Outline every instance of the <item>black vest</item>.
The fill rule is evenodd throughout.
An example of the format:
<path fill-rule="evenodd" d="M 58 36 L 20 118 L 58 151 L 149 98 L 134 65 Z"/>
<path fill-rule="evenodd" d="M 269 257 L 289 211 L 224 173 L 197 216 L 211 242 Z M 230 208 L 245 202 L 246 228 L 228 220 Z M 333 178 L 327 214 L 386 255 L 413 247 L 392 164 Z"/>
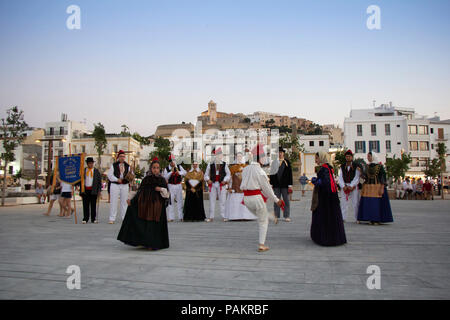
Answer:
<path fill-rule="evenodd" d="M 351 165 L 349 172 L 347 169 L 347 164 L 341 166 L 342 173 L 343 175 L 343 179 L 345 183 L 351 183 L 354 178 L 356 174 L 356 166 L 353 161 Z"/>
<path fill-rule="evenodd" d="M 215 163 L 212 163 L 210 166 L 210 178 L 213 183 L 216 182 L 216 167 Z M 226 175 L 226 173 L 225 168 L 226 164 L 224 161 L 223 164 L 220 164 L 219 177 L 219 182 L 222 182 Z"/>
<path fill-rule="evenodd" d="M 176 175 L 172 174 L 169 179 L 168 182 L 170 184 L 177 184 L 181 183 L 182 179 L 182 176 L 178 174 L 179 175 Z M 171 169 L 170 165 L 165 169 L 169 172 L 171 172 L 172 169 Z M 180 165 L 176 165 L 177 170 L 180 171 Z"/>
<path fill-rule="evenodd" d="M 120 179 L 120 173 L 119 162 L 115 162 L 113 165 L 114 172 L 114 176 L 118 179 Z M 129 166 L 125 161 L 124 163 L 125 169 L 123 175 L 123 183 L 125 184 L 129 182 L 125 179 L 125 178 L 129 170 Z"/>

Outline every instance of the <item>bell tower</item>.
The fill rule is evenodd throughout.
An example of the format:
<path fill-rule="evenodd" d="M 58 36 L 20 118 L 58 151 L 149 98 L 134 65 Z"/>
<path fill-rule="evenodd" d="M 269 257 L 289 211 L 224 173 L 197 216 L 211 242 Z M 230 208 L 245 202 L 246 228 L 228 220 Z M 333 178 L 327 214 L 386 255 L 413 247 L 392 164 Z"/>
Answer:
<path fill-rule="evenodd" d="M 209 123 L 212 124 L 216 124 L 217 120 L 217 104 L 212 100 L 210 100 L 208 104 L 208 109 Z"/>

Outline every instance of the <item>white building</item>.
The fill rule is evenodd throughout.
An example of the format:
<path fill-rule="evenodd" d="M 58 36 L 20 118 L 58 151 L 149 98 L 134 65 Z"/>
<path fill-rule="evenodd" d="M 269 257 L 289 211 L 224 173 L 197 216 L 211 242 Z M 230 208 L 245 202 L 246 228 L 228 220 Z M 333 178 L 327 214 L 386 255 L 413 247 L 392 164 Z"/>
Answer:
<path fill-rule="evenodd" d="M 119 150 L 124 150 L 126 153 L 126 162 L 133 166 L 139 165 L 142 168 L 140 161 L 142 150 L 140 143 L 131 137 L 124 137 L 119 134 L 106 134 L 107 145 L 101 157 L 101 172 L 106 173 L 109 169 L 112 163 L 116 161 L 117 154 Z M 89 135 L 84 135 L 83 137 L 72 139 L 72 153 L 85 153 L 87 157 L 93 157 L 96 162 L 97 167 L 99 160 L 97 151 L 95 148 L 95 139 Z"/>
<path fill-rule="evenodd" d="M 446 120 L 441 120 L 437 117 L 430 120 L 430 129 L 431 151 L 431 158 L 435 158 L 438 157 L 437 151 L 436 153 L 438 143 L 444 143 L 447 149 L 446 160 L 446 176 L 448 181 L 450 174 L 450 119 Z"/>
<path fill-rule="evenodd" d="M 84 123 L 68 120 L 66 114 L 61 114 L 61 121 L 55 122 L 47 122 L 45 125 L 45 134 L 43 139 L 59 139 L 60 141 L 51 141 L 52 149 L 52 168 L 54 168 L 54 162 L 55 156 L 60 156 L 67 155 L 71 153 L 78 153 L 72 149 L 71 151 L 72 140 L 82 136 L 84 134 L 89 133 Z M 44 140 L 42 143 L 42 174 L 46 175 L 48 168 L 48 155 L 50 142 Z"/>
<path fill-rule="evenodd" d="M 298 137 L 299 145 L 303 145 L 305 151 L 300 154 L 301 167 L 300 172 L 301 174 L 305 173 L 309 178 L 316 176 L 315 169 L 315 154 L 318 152 L 325 152 L 330 154 L 330 161 L 331 163 L 330 142 L 330 135 L 302 135 Z"/>
<path fill-rule="evenodd" d="M 430 120 L 424 116 L 418 116 L 412 108 L 405 108 L 395 107 L 391 104 L 383 104 L 377 108 L 365 109 L 351 110 L 350 117 L 345 118 L 344 123 L 344 145 L 355 153 L 355 158 L 360 158 L 367 159 L 366 154 L 370 151 L 377 153 L 379 160 L 384 163 L 387 157 L 391 158 L 395 155 L 397 157 L 401 157 L 402 152 L 409 153 L 413 161 L 410 166 L 410 170 L 406 174 L 411 176 L 422 175 L 428 161 L 434 157 L 432 150 L 432 135 L 430 135 Z"/>

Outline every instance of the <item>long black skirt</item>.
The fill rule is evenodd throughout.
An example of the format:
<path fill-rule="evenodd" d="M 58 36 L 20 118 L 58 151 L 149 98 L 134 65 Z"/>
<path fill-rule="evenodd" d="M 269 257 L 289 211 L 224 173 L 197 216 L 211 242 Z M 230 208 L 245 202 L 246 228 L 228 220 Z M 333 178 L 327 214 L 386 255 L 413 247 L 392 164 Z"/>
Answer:
<path fill-rule="evenodd" d="M 159 222 L 145 220 L 138 217 L 138 212 L 137 203 L 133 204 L 127 207 L 128 208 L 123 222 L 117 238 L 118 240 L 123 242 L 128 245 L 135 246 L 143 246 L 147 248 L 151 248 L 155 250 L 167 248 L 169 247 L 169 238 L 167 222 L 166 208 L 163 206 Z"/>
<path fill-rule="evenodd" d="M 322 246 L 336 246 L 344 244 L 347 242 L 339 199 L 337 193 L 319 191 L 318 196 L 318 205 L 312 214 L 312 221 L 310 234 L 313 241 Z"/>
<path fill-rule="evenodd" d="M 202 189 L 194 193 L 187 191 L 184 206 L 183 213 L 184 211 L 183 218 L 184 221 L 204 221 L 206 218 L 204 207 L 203 198 L 203 194 Z"/>

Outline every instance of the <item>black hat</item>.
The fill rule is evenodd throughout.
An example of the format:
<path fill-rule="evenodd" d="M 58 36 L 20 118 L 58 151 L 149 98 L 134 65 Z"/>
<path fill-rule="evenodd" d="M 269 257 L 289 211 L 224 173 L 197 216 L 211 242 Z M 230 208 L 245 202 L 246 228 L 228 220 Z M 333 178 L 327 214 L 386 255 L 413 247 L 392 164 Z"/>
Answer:
<path fill-rule="evenodd" d="M 280 145 L 279 149 L 279 153 L 280 152 L 286 153 L 285 149 L 283 149 Z"/>
<path fill-rule="evenodd" d="M 93 158 L 91 157 L 87 157 L 86 159 L 86 163 L 88 163 L 95 162 Z"/>

